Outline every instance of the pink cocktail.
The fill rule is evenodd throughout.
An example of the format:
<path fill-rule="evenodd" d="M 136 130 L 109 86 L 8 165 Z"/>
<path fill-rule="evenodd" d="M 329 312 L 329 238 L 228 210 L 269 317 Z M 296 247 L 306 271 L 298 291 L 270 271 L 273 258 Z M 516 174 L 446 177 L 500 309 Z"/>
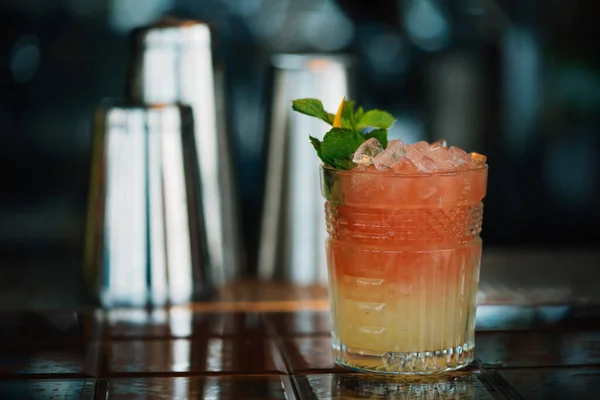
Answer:
<path fill-rule="evenodd" d="M 435 165 L 446 165 L 444 160 L 437 160 L 432 172 L 418 162 L 403 165 L 409 158 L 404 152 L 396 165 L 374 167 L 371 162 L 345 171 L 322 166 L 322 192 L 327 201 L 325 205 L 329 236 L 327 244 L 332 320 L 333 347 L 337 363 L 354 369 L 388 373 L 435 373 L 457 369 L 468 365 L 473 359 L 476 298 L 478 284 L 482 242 L 480 237 L 483 209 L 482 200 L 486 194 L 487 166 L 481 162 L 448 163 L 446 168 L 436 168 Z M 452 152 L 444 148 L 444 154 Z"/>

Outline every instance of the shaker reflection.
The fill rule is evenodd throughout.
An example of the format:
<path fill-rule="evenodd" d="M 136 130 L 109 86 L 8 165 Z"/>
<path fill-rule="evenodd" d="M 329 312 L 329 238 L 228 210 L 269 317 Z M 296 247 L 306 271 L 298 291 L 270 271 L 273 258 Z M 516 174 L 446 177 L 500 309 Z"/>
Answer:
<path fill-rule="evenodd" d="M 107 340 L 119 340 L 140 338 L 145 339 L 190 338 L 197 340 L 204 340 L 208 338 L 237 338 L 252 339 L 265 338 L 268 328 L 264 320 L 258 313 L 242 312 L 198 312 L 184 306 L 177 307 L 145 309 L 137 308 L 123 308 L 97 312 L 97 318 L 103 326 L 103 338 Z"/>
<path fill-rule="evenodd" d="M 287 376 L 270 375 L 272 376 L 213 376 L 179 377 L 172 378 L 162 377 L 126 379 L 108 379 L 106 386 L 106 398 L 133 400 L 141 399 L 145 400 L 164 399 L 203 399 L 207 400 L 270 399 L 274 400 L 295 399 L 291 382 Z"/>
<path fill-rule="evenodd" d="M 167 339 L 127 340 L 107 341 L 102 344 L 104 357 L 103 373 L 113 376 L 120 376 L 133 373 L 154 374 L 203 374 L 210 373 L 231 374 L 286 374 L 286 366 L 274 340 L 270 339 L 231 339 L 217 338 L 201 339 Z"/>

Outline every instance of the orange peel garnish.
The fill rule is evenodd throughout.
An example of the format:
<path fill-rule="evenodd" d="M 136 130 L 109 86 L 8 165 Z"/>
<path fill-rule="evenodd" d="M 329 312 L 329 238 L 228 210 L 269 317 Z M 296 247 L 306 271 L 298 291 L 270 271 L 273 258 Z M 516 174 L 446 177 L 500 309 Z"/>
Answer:
<path fill-rule="evenodd" d="M 477 163 L 478 164 L 485 164 L 487 159 L 487 157 L 486 156 L 476 152 L 471 152 L 470 155 L 471 159 Z"/>
<path fill-rule="evenodd" d="M 342 124 L 341 119 L 343 109 L 345 101 L 345 96 L 344 96 L 339 106 L 335 116 L 333 122 L 332 126 L 335 128 L 342 128 Z"/>

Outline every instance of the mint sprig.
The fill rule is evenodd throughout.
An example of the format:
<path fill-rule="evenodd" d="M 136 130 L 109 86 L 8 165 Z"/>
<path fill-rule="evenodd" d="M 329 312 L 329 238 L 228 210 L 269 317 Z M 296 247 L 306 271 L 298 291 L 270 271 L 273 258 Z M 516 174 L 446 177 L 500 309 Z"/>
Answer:
<path fill-rule="evenodd" d="M 390 114 L 382 110 L 374 109 L 366 111 L 361 107 L 355 108 L 355 101 L 344 101 L 341 116 L 341 127 L 334 127 L 326 133 L 322 142 L 310 135 L 309 138 L 319 157 L 327 165 L 338 169 L 349 170 L 357 165 L 352 162 L 353 154 L 364 141 L 374 137 L 381 143 L 384 149 L 387 147 L 387 130 L 395 123 L 395 118 Z M 321 101 L 317 99 L 305 98 L 292 101 L 293 110 L 319 119 L 332 126 L 334 119 L 334 114 L 330 113 L 325 110 Z"/>
<path fill-rule="evenodd" d="M 312 116 L 320 119 L 326 122 L 331 125 L 333 123 L 334 115 L 329 113 L 325 111 L 323 105 L 321 101 L 317 99 L 306 98 L 293 101 L 292 106 L 293 110 L 309 116 Z"/>
<path fill-rule="evenodd" d="M 365 140 L 367 140 L 371 138 L 374 138 L 378 140 L 384 149 L 387 148 L 388 141 L 387 136 L 387 130 L 385 129 L 374 129 L 364 134 Z"/>
<path fill-rule="evenodd" d="M 386 112 L 381 110 L 374 109 L 365 112 L 360 118 L 357 122 L 357 129 L 361 130 L 372 127 L 384 129 L 388 129 L 393 125 L 396 120 L 392 115 Z"/>
<path fill-rule="evenodd" d="M 318 140 L 318 139 L 311 136 L 309 136 L 309 138 L 319 157 L 320 158 L 322 158 L 321 153 L 321 148 L 322 146 L 321 141 Z"/>
<path fill-rule="evenodd" d="M 346 128 L 333 128 L 326 133 L 321 144 L 321 153 L 320 158 L 328 165 L 341 169 L 349 169 L 355 166 L 351 161 L 356 150 L 365 140 L 363 136 L 359 133 Z"/>

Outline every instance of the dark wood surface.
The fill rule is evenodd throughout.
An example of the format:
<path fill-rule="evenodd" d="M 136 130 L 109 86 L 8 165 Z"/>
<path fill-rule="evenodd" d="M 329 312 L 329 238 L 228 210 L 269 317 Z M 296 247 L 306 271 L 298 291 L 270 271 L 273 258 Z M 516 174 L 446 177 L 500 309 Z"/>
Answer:
<path fill-rule="evenodd" d="M 550 246 L 544 249 L 488 248 L 484 246 L 480 280 L 480 303 L 493 304 L 574 304 L 579 305 L 600 304 L 600 291 L 597 284 L 600 279 L 600 251 L 596 249 L 555 249 Z M 76 252 L 39 253 L 34 252 L 11 257 L 0 257 L 0 309 L 75 309 L 82 306 L 86 297 L 81 278 L 81 259 Z M 327 301 L 327 288 L 299 288 L 278 283 L 257 286 L 255 282 L 236 282 L 220 292 L 216 303 L 228 301 L 228 305 L 216 304 L 214 309 L 240 309 L 244 307 L 230 302 L 301 300 L 305 302 Z M 280 309 L 295 310 L 297 304 L 277 305 Z M 263 304 L 262 309 L 272 309 L 274 304 Z M 320 306 L 326 310 L 327 304 Z"/>
<path fill-rule="evenodd" d="M 59 274 L 61 266 L 76 271 L 76 267 L 38 256 L 9 265 L 12 272 L 0 280 L 0 399 L 363 399 L 600 399 L 600 292 L 598 288 L 600 253 L 591 252 L 513 251 L 489 251 L 484 254 L 477 315 L 476 360 L 467 370 L 436 377 L 412 379 L 354 373 L 336 366 L 331 357 L 327 287 L 299 287 L 275 282 L 238 281 L 222 289 L 213 302 L 157 310 L 121 309 L 106 311 L 82 305 L 76 275 Z"/>
<path fill-rule="evenodd" d="M 25 311 L 0 313 L 0 399 L 313 399 L 347 399 L 364 398 L 387 399 L 564 399 L 568 398 L 597 399 L 600 386 L 600 328 L 595 307 L 481 305 L 478 310 L 477 359 L 467 370 L 441 376 L 415 379 L 352 373 L 335 365 L 330 352 L 329 315 L 321 302 L 308 299 L 295 304 L 301 310 L 289 311 L 294 300 L 237 302 L 237 309 L 227 309 L 226 303 L 196 304 L 192 306 L 149 311 L 137 309 L 104 311 L 96 309 L 72 311 Z"/>

